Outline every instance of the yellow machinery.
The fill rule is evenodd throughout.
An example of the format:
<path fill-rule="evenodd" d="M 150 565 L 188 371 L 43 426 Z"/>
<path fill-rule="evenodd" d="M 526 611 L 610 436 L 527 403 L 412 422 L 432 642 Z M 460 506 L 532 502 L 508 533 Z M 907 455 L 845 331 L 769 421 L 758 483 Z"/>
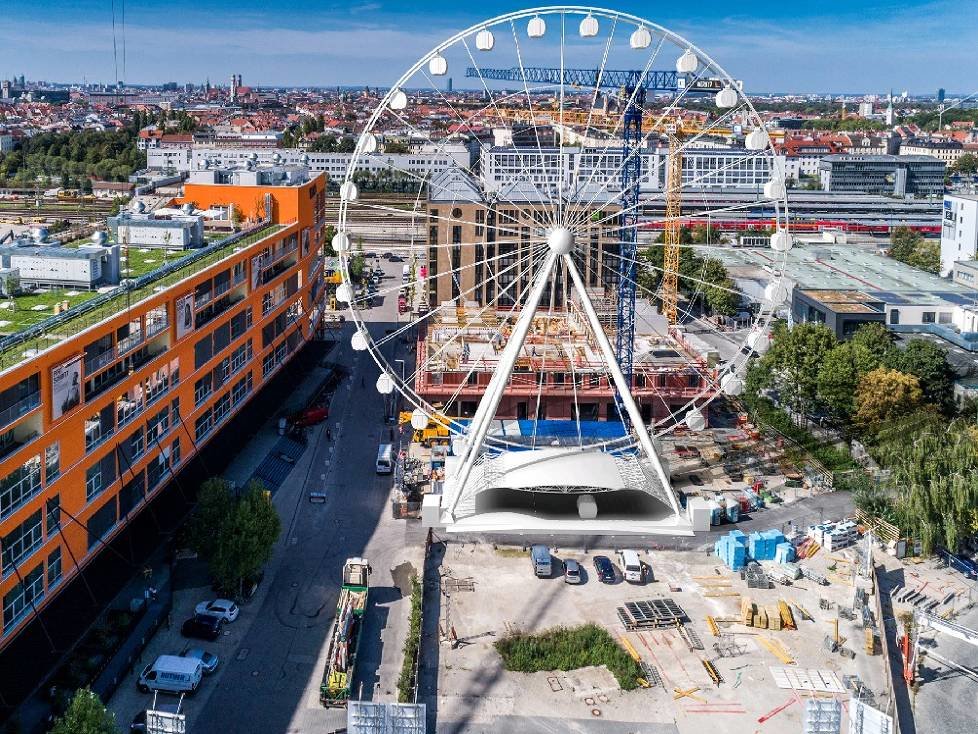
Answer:
<path fill-rule="evenodd" d="M 422 429 L 414 429 L 412 442 L 428 446 L 435 444 L 442 444 L 446 445 L 450 443 L 449 419 L 439 413 L 430 416 L 427 426 Z M 410 425 L 412 420 L 412 411 L 402 411 L 399 416 L 399 424 L 404 425 Z"/>
<path fill-rule="evenodd" d="M 666 185 L 666 206 L 663 238 L 664 242 L 663 282 L 661 295 L 662 301 L 662 314 L 665 315 L 670 325 L 675 324 L 677 320 L 678 288 L 678 275 L 680 255 L 682 175 L 682 140 L 683 132 L 680 125 L 669 127 L 668 134 L 669 146 Z"/>

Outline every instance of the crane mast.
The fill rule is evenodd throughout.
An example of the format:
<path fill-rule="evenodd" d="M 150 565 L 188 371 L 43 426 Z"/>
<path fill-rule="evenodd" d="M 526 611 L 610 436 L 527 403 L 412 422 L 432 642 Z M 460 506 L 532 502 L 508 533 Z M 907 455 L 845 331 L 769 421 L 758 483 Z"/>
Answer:
<path fill-rule="evenodd" d="M 661 296 L 662 307 L 661 311 L 671 326 L 677 323 L 678 286 L 678 272 L 680 259 L 682 168 L 683 162 L 681 136 L 678 129 L 669 131 L 668 140 L 668 159 L 666 183 L 666 204 L 664 230 L 663 274 Z"/>

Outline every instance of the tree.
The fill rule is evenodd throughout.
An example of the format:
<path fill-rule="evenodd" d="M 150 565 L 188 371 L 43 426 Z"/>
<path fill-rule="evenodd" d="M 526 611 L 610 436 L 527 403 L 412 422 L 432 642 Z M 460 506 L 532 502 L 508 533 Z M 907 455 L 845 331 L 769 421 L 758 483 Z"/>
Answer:
<path fill-rule="evenodd" d="M 972 153 L 965 153 L 958 158 L 951 168 L 954 172 L 972 175 L 978 172 L 978 156 Z"/>
<path fill-rule="evenodd" d="M 797 325 L 790 329 L 781 325 L 775 330 L 772 348 L 764 357 L 774 375 L 774 382 L 780 393 L 781 400 L 798 413 L 806 414 L 814 408 L 818 394 L 818 376 L 825 357 L 838 343 L 834 333 L 823 324 L 808 322 Z"/>
<path fill-rule="evenodd" d="M 325 230 L 324 241 L 325 242 L 324 249 L 325 256 L 334 257 L 338 255 L 333 248 L 332 244 L 332 240 L 336 233 L 336 227 L 328 224 Z"/>
<path fill-rule="evenodd" d="M 888 330 L 884 324 L 877 322 L 870 322 L 859 327 L 849 339 L 850 343 L 864 348 L 872 353 L 877 363 L 881 362 L 894 347 L 894 337 L 892 332 Z"/>
<path fill-rule="evenodd" d="M 76 691 L 64 715 L 57 720 L 52 730 L 52 734 L 117 734 L 118 730 L 113 713 L 106 709 L 99 696 L 86 687 Z"/>
<path fill-rule="evenodd" d="M 208 561 L 210 570 L 219 587 L 231 593 L 240 593 L 244 582 L 255 577 L 271 555 L 272 549 L 281 531 L 281 521 L 263 485 L 257 481 L 250 482 L 240 494 L 232 492 L 230 484 L 223 479 L 212 479 L 204 483 L 191 523 L 191 544 Z"/>
<path fill-rule="evenodd" d="M 879 367 L 882 358 L 871 349 L 858 341 L 852 340 L 838 345 L 826 354 L 818 373 L 817 382 L 818 397 L 837 418 L 848 422 L 854 411 L 854 398 L 861 380 L 865 374 Z"/>
<path fill-rule="evenodd" d="M 918 232 L 906 226 L 901 226 L 895 229 L 891 236 L 891 244 L 890 253 L 892 257 L 903 262 L 907 262 L 909 260 L 917 246 L 923 239 L 922 235 Z"/>
<path fill-rule="evenodd" d="M 940 269 L 940 246 L 937 240 L 925 240 L 920 233 L 905 226 L 901 226 L 894 231 L 891 237 L 891 247 L 890 254 L 895 259 L 927 272 L 938 273 Z"/>
<path fill-rule="evenodd" d="M 922 404 L 923 396 L 918 377 L 885 367 L 880 367 L 863 375 L 859 383 L 854 402 L 854 423 L 870 434 L 877 434 L 885 424 L 915 411 Z"/>
<path fill-rule="evenodd" d="M 885 362 L 888 367 L 917 377 L 926 400 L 942 411 L 950 411 L 953 406 L 953 393 L 954 373 L 946 357 L 946 351 L 941 347 L 927 340 L 916 338 L 909 340 L 904 349 L 893 349 L 888 353 Z"/>

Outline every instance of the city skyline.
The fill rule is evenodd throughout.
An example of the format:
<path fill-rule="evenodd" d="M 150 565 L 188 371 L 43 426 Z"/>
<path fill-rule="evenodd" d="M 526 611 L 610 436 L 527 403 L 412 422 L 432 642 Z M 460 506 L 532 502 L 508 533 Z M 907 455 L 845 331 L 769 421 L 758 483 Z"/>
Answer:
<path fill-rule="evenodd" d="M 489 3 L 476 12 L 447 13 L 426 5 L 416 9 L 404 2 L 371 2 L 342 6 L 300 0 L 269 14 L 254 0 L 232 4 L 218 0 L 203 9 L 184 0 L 172 1 L 164 11 L 128 4 L 123 34 L 122 3 L 116 2 L 114 55 L 111 4 L 102 0 L 46 0 L 37 4 L 16 4 L 7 10 L 8 22 L 0 32 L 0 76 L 18 75 L 64 83 L 110 83 L 117 67 L 122 80 L 138 84 L 190 81 L 220 83 L 232 72 L 241 73 L 247 86 L 285 86 L 390 85 L 396 74 L 453 32 L 498 13 L 521 8 L 527 4 Z M 872 0 L 824 3 L 818 8 L 792 8 L 790 18 L 782 6 L 768 1 L 753 4 L 752 14 L 762 20 L 726 13 L 726 4 L 708 0 L 686 15 L 664 7 L 661 13 L 631 1 L 612 4 L 615 9 L 638 14 L 682 34 L 711 53 L 754 92 L 855 93 L 908 90 L 912 94 L 933 94 L 939 86 L 952 93 L 971 94 L 975 83 L 969 76 L 970 51 L 978 44 L 978 27 L 956 21 L 968 13 L 967 0 L 907 3 L 900 11 L 880 7 Z"/>

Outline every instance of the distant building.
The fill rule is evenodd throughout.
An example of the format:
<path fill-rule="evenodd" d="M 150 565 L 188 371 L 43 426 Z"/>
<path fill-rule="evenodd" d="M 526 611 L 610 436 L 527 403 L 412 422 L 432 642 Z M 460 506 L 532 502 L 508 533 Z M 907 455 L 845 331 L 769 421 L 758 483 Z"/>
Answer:
<path fill-rule="evenodd" d="M 326 173 L 331 180 L 342 180 L 354 153 L 309 152 L 300 148 L 279 148 L 219 147 L 198 145 L 178 150 L 162 148 L 147 150 L 147 165 L 149 169 L 170 170 L 181 172 L 201 171 L 209 168 L 236 167 L 245 165 L 250 161 L 259 166 L 276 165 L 291 166 L 302 165 L 312 173 Z M 468 167 L 470 163 L 470 152 L 462 143 L 447 145 L 441 150 L 395 154 L 379 153 L 360 155 L 357 170 L 375 174 L 384 171 L 399 170 L 415 176 L 425 177 L 439 173 L 453 167 Z"/>
<path fill-rule="evenodd" d="M 902 143 L 899 153 L 904 156 L 932 156 L 949 165 L 953 164 L 966 152 L 962 143 L 954 140 L 911 139 Z"/>
<path fill-rule="evenodd" d="M 166 218 L 161 218 L 152 213 L 141 214 L 126 213 L 108 219 L 107 223 L 115 242 L 133 246 L 177 250 L 199 247 L 204 244 L 204 234 L 203 217 L 196 215 L 185 215 Z"/>
<path fill-rule="evenodd" d="M 46 288 L 76 288 L 90 290 L 101 286 L 118 284 L 120 276 L 119 246 L 113 245 L 106 247 L 93 244 L 75 248 L 61 246 L 59 242 L 33 238 L 23 238 L 7 245 L 0 246 L 0 264 L 7 290 L 12 278 L 21 289 Z"/>
<path fill-rule="evenodd" d="M 834 192 L 858 192 L 899 196 L 935 196 L 943 194 L 945 163 L 935 157 L 924 155 L 829 155 L 819 163 L 819 172 L 823 190 Z"/>
<path fill-rule="evenodd" d="M 796 323 L 812 322 L 825 324 L 839 339 L 847 338 L 863 325 L 869 323 L 885 323 L 884 303 L 878 298 L 857 290 L 826 290 L 794 288 L 792 294 L 792 316 Z"/>
<path fill-rule="evenodd" d="M 15 146 L 15 140 L 13 136 L 9 134 L 0 134 L 0 154 L 4 154 L 12 151 Z"/>
<path fill-rule="evenodd" d="M 978 195 L 946 194 L 943 203 L 943 217 L 941 233 L 941 274 L 945 276 L 950 274 L 956 262 L 974 260 L 978 254 Z"/>
<path fill-rule="evenodd" d="M 133 193 L 134 185 L 128 182 L 121 182 L 92 180 L 92 189 L 95 196 L 110 198 L 122 196 L 124 197 L 129 196 Z"/>
<path fill-rule="evenodd" d="M 953 263 L 952 280 L 958 284 L 973 289 L 978 290 L 978 260 L 966 260 Z"/>

